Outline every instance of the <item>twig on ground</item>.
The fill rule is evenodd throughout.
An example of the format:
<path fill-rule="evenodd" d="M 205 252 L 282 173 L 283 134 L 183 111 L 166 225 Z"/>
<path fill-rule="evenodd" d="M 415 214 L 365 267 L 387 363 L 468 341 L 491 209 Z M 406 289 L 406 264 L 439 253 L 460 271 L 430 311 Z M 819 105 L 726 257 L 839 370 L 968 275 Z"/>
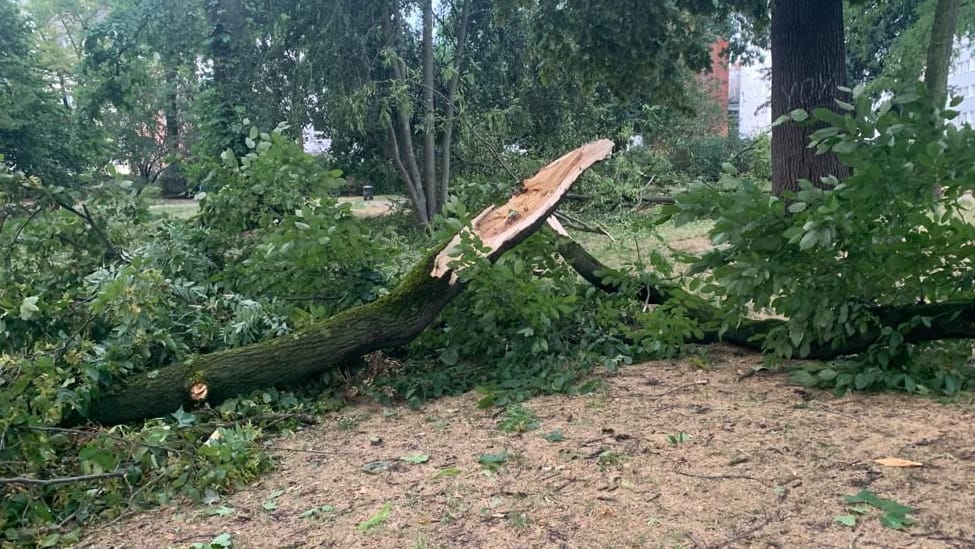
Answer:
<path fill-rule="evenodd" d="M 747 475 L 731 474 L 708 475 L 691 473 L 675 468 L 674 472 L 680 475 L 693 478 L 712 480 L 751 480 L 767 486 L 770 485 L 768 481 Z"/>
<path fill-rule="evenodd" d="M 126 471 L 112 471 L 114 472 L 97 474 L 68 477 L 60 477 L 49 479 L 38 479 L 26 477 L 18 477 L 0 478 L 0 485 L 44 486 L 51 486 L 69 484 L 114 478 L 120 478 L 125 476 Z"/>
<path fill-rule="evenodd" d="M 747 530 L 735 533 L 732 537 L 721 542 L 714 544 L 707 545 L 705 549 L 719 549 L 730 545 L 735 542 L 740 541 L 748 537 L 764 528 L 773 522 L 773 520 L 780 518 L 780 513 L 767 515 L 764 521 Z"/>

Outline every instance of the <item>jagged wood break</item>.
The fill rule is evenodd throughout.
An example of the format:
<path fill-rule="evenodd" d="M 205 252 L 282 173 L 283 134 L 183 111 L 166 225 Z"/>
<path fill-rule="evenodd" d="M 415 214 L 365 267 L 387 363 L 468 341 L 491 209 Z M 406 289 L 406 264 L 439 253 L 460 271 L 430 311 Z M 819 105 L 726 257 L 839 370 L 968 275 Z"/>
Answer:
<path fill-rule="evenodd" d="M 115 424 L 168 414 L 182 406 L 187 410 L 204 402 L 215 404 L 231 397 L 265 387 L 294 385 L 315 377 L 370 352 L 405 344 L 417 337 L 463 286 L 450 267 L 450 251 L 461 240 L 458 234 L 450 243 L 427 255 L 390 294 L 374 302 L 347 310 L 311 326 L 279 338 L 239 348 L 197 356 L 186 362 L 131 376 L 90 404 L 87 417 L 71 416 L 64 423 L 73 424 L 88 420 L 104 424 Z M 613 142 L 601 140 L 580 147 L 548 165 L 531 178 L 524 181 L 523 186 L 506 204 L 486 209 L 475 218 L 471 228 L 484 244 L 488 259 L 493 261 L 537 230 L 557 206 L 574 181 L 590 166 L 612 154 Z"/>

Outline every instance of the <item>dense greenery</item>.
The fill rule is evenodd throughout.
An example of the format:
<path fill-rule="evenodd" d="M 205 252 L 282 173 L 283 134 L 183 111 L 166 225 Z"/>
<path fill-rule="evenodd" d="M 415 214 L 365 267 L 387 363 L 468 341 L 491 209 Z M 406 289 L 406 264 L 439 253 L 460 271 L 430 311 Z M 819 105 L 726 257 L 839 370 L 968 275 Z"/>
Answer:
<path fill-rule="evenodd" d="M 842 117 L 826 109 L 792 112 L 790 120 L 805 123 L 817 121 L 829 124 L 813 133 L 812 147 L 834 151 L 854 172 L 842 182 L 832 180 L 824 190 L 802 180 L 799 192 L 771 198 L 761 185 L 738 177 L 731 166 L 722 183 L 736 191 L 718 194 L 706 189 L 689 193 L 679 200 L 678 220 L 716 218 L 710 240 L 719 247 L 703 256 L 692 270 L 703 273 L 689 287 L 715 297 L 728 311 L 725 330 L 755 311 L 788 318 L 788 323 L 764 335 L 763 347 L 780 357 L 807 356 L 814 345 L 827 344 L 840 349 L 849 338 L 877 325 L 882 310 L 920 303 L 941 303 L 971 299 L 972 262 L 971 185 L 975 160 L 972 147 L 975 132 L 969 127 L 942 126 L 940 109 L 934 109 L 921 86 L 897 94 L 874 109 L 875 99 L 858 88 L 853 91 L 854 104 L 844 104 Z M 970 343 L 907 344 L 902 335 L 913 326 L 930 323 L 932 319 L 918 316 L 899 326 L 882 326 L 884 337 L 856 362 L 819 370 L 817 381 L 842 389 L 897 388 L 911 391 L 954 393 L 975 381 L 975 370 L 969 365 Z"/>
<path fill-rule="evenodd" d="M 614 370 L 638 359 L 678 355 L 709 329 L 731 330 L 756 315 L 785 319 L 783 325 L 756 337 L 770 357 L 803 358 L 817 345 L 835 348 L 875 327 L 883 334 L 868 350 L 825 363 L 802 362 L 793 373 L 800 382 L 843 390 L 886 389 L 953 395 L 974 383 L 970 339 L 912 343 L 903 334 L 934 319 L 918 315 L 899 325 L 881 325 L 882 313 L 911 305 L 971 302 L 975 132 L 944 124 L 955 114 L 935 107 L 916 83 L 933 2 L 869 2 L 848 22 L 853 75 L 876 80 L 833 110 L 795 111 L 778 123 L 810 125 L 814 148 L 835 153 L 853 172 L 845 181 L 801 182 L 799 191 L 770 196 L 770 138 L 744 141 L 715 134 L 727 115 L 692 80 L 708 61 L 706 46 L 717 32 L 745 24 L 751 37 L 765 33 L 766 1 L 616 2 L 573 0 L 561 4 L 520 0 L 447 2 L 255 2 L 251 0 L 0 1 L 0 464 L 0 545 L 57 546 L 71 543 L 87 525 L 181 496 L 210 503 L 271 467 L 262 443 L 269 433 L 300 429 L 353 392 L 411 404 L 476 388 L 485 406 L 509 404 L 539 393 L 591 391 L 595 368 Z M 375 354 L 302 388 L 267 388 L 218 403 L 109 429 L 78 423 L 91 404 L 122 381 L 206 354 L 276 338 L 386 295 L 411 267 L 467 224 L 475 210 L 510 194 L 517 180 L 582 142 L 605 135 L 629 144 L 579 182 L 561 211 L 587 231 L 608 229 L 628 246 L 607 276 L 619 291 L 606 295 L 573 273 L 544 230 L 491 265 L 471 238 L 462 243 L 465 289 L 412 345 Z M 365 184 L 410 198 L 412 205 L 378 219 L 360 218 L 337 195 Z M 663 218 L 708 226 L 713 249 L 698 257 L 669 248 Z M 199 198 L 189 219 L 168 217 L 152 207 L 160 192 Z M 333 138 L 331 151 L 315 158 L 302 152 L 301 129 L 310 122 Z M 657 285 L 691 292 L 656 306 L 630 298 Z M 715 307 L 721 326 L 694 315 L 701 302 Z M 881 60 L 863 46 L 884 28 Z M 678 199 L 661 217 L 649 204 Z M 874 90 L 902 90 L 881 102 Z M 112 161 L 132 168 L 129 175 L 116 173 Z"/>

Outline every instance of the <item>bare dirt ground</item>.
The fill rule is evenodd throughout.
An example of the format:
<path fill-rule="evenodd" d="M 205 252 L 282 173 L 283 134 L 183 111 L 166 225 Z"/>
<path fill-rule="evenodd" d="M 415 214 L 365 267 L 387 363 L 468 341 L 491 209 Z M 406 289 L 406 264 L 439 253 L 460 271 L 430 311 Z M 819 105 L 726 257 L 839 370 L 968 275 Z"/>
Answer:
<path fill-rule="evenodd" d="M 226 532 L 238 548 L 294 547 L 381 548 L 473 547 L 496 548 L 696 548 L 793 547 L 975 548 L 975 398 L 969 395 L 952 405 L 900 394 L 835 396 L 790 385 L 783 373 L 751 372 L 761 357 L 720 346 L 707 348 L 702 360 L 652 362 L 601 375 L 605 386 L 593 395 L 538 397 L 523 405 L 537 417 L 539 428 L 520 434 L 504 433 L 497 424 L 506 416 L 497 409 L 478 409 L 476 393 L 438 400 L 418 410 L 361 402 L 292 436 L 269 441 L 278 462 L 276 472 L 209 507 L 184 503 L 139 514 L 88 533 L 80 547 L 187 547 Z M 878 509 L 860 505 L 858 515 L 842 497 L 865 490 L 911 507 L 915 524 L 899 531 L 882 526 Z M 873 460 L 892 456 L 922 463 L 918 468 L 886 467 Z M 505 452 L 508 460 L 492 469 L 479 462 L 480 456 Z M 388 470 L 367 474 L 364 464 L 387 459 Z M 841 514 L 859 517 L 852 528 L 834 520 Z M 559 430 L 565 440 L 550 443 L 544 436 Z"/>

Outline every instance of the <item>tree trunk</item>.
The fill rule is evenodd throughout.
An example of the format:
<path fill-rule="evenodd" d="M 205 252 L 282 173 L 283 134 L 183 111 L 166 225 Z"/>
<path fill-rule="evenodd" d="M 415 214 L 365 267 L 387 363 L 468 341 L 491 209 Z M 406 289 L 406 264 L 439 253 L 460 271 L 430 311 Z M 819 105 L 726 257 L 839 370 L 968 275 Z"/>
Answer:
<path fill-rule="evenodd" d="M 947 100 L 947 81 L 954 37 L 959 15 L 960 0 L 938 0 L 931 33 L 931 38 L 927 52 L 927 60 L 925 74 L 925 85 L 933 104 L 940 108 L 944 108 Z"/>
<path fill-rule="evenodd" d="M 836 108 L 837 88 L 846 84 L 846 79 L 842 0 L 774 0 L 772 4 L 771 37 L 772 79 L 771 107 L 773 120 L 796 109 Z M 817 155 L 814 149 L 807 148 L 810 134 L 819 128 L 815 126 L 799 127 L 791 122 L 772 127 L 772 175 L 773 193 L 778 196 L 785 190 L 798 190 L 798 179 L 807 179 L 817 186 L 822 186 L 820 178 L 831 175 L 841 179 L 848 175 L 848 169 L 831 153 Z"/>
<path fill-rule="evenodd" d="M 212 80 L 207 84 L 212 94 L 207 107 L 210 111 L 201 125 L 207 138 L 202 141 L 209 156 L 218 157 L 227 148 L 233 149 L 239 156 L 247 152 L 235 128 L 238 115 L 235 109 L 241 101 L 248 97 L 244 72 L 242 68 L 246 54 L 245 50 L 247 27 L 242 0 L 212 0 L 205 2 L 206 14 L 210 28 L 206 52 L 212 62 Z"/>
<path fill-rule="evenodd" d="M 451 152 L 453 137 L 453 128 L 455 112 L 455 104 L 460 78 L 460 73 L 463 66 L 469 25 L 472 8 L 473 0 L 464 0 L 462 11 L 460 26 L 455 47 L 453 65 L 453 73 L 448 88 L 446 100 L 444 128 L 441 148 L 442 164 L 438 194 L 441 204 L 447 199 L 451 164 Z"/>
<path fill-rule="evenodd" d="M 175 67 L 168 67 L 166 71 L 167 81 L 167 103 L 164 115 L 166 132 L 165 135 L 165 150 L 166 154 L 177 155 L 180 153 L 180 129 L 178 107 L 178 94 L 177 90 L 178 82 L 178 76 Z"/>
<path fill-rule="evenodd" d="M 303 330 L 272 340 L 234 349 L 198 356 L 184 363 L 129 377 L 93 402 L 86 417 L 71 416 L 64 423 L 70 424 L 88 420 L 105 424 L 116 424 L 171 413 L 181 406 L 187 409 L 205 402 L 216 404 L 225 399 L 264 387 L 294 385 L 323 374 L 349 361 L 375 350 L 403 345 L 417 336 L 462 288 L 449 255 L 461 240 L 459 233 L 453 240 L 419 263 L 393 292 L 372 303 L 345 311 Z M 533 233 L 555 209 L 573 182 L 592 164 L 609 156 L 613 146 L 612 141 L 602 140 L 581 147 L 548 165 L 523 183 L 523 187 L 504 205 L 486 209 L 472 221 L 471 230 L 479 237 L 491 262 Z"/>
<path fill-rule="evenodd" d="M 907 343 L 952 339 L 975 339 L 975 300 L 938 303 L 927 303 L 901 307 L 876 307 L 871 312 L 877 320 L 866 332 L 854 335 L 839 345 L 821 343 L 811 344 L 810 353 L 804 358 L 822 360 L 862 353 L 883 338 L 882 330 L 887 327 L 897 330 L 900 325 L 913 325 L 902 335 Z M 688 343 L 715 343 L 721 341 L 762 352 L 763 336 L 773 329 L 787 323 L 782 319 L 742 319 L 738 325 L 721 334 L 720 325 L 723 317 L 721 311 L 708 302 L 676 286 L 660 285 L 655 286 L 643 285 L 634 298 L 643 303 L 661 305 L 672 299 L 680 300 L 689 317 L 699 322 L 703 328 L 698 337 L 691 339 Z M 626 275 L 603 264 L 570 237 L 557 221 L 550 219 L 549 224 L 556 234 L 554 240 L 557 251 L 577 273 L 600 290 L 612 293 L 619 293 Z M 929 325 L 910 321 L 921 317 L 930 319 Z"/>
<path fill-rule="evenodd" d="M 438 199 L 435 158 L 436 116 L 433 96 L 434 88 L 433 63 L 433 0 L 423 0 L 423 37 L 422 41 L 423 57 L 422 69 L 423 75 L 423 98 L 424 108 L 423 139 L 423 179 L 426 192 L 427 212 L 431 218 L 441 211 Z"/>

